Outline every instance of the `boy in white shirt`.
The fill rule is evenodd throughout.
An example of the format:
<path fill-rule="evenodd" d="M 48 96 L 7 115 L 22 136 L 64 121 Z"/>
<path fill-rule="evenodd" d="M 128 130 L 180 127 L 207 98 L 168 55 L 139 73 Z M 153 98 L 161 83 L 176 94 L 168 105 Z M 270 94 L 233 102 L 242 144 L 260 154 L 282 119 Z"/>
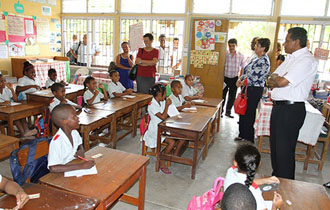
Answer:
<path fill-rule="evenodd" d="M 131 95 L 133 91 L 132 89 L 127 89 L 119 82 L 120 78 L 119 72 L 117 70 L 114 70 L 110 71 L 110 77 L 112 81 L 108 86 L 108 92 L 110 96 L 110 98 L 120 97 L 126 95 Z"/>
<path fill-rule="evenodd" d="M 18 80 L 18 85 L 17 83 L 16 91 L 18 95 L 18 99 L 21 100 L 26 100 L 26 93 L 34 92 L 41 89 L 41 85 L 40 81 L 36 76 L 35 70 L 33 65 L 27 61 L 25 63 L 24 61 L 23 74 L 24 76 Z M 21 93 L 21 97 L 20 95 Z"/>
<path fill-rule="evenodd" d="M 79 134 L 77 130 L 79 127 L 79 120 L 75 110 L 71 105 L 67 104 L 61 104 L 56 106 L 52 112 L 52 119 L 55 124 L 59 129 L 51 141 L 49 148 L 48 161 L 48 167 L 51 172 L 63 172 L 82 169 L 88 169 L 94 166 L 95 162 L 93 160 L 85 161 L 81 163 L 66 165 L 66 164 L 79 156 L 84 158 L 84 151 L 82 143 L 82 139 Z"/>
<path fill-rule="evenodd" d="M 59 81 L 57 78 L 57 73 L 55 69 L 51 68 L 48 71 L 48 77 L 49 77 L 47 81 L 46 82 L 46 88 L 50 88 L 54 83 L 58 83 L 59 82 L 63 84 L 64 85 L 65 85 L 67 84 L 63 81 Z"/>
<path fill-rule="evenodd" d="M 194 80 L 193 76 L 190 74 L 186 74 L 184 82 L 185 82 L 183 86 L 182 93 L 183 96 L 186 101 L 190 101 L 196 99 L 200 99 L 202 97 L 193 86 Z"/>
<path fill-rule="evenodd" d="M 55 83 L 51 86 L 51 90 L 54 96 L 54 98 L 49 105 L 49 109 L 51 113 L 53 109 L 60 104 L 67 104 L 71 105 L 75 108 L 77 109 L 81 109 L 82 107 L 69 100 L 65 98 L 65 86 L 61 83 Z"/>
<path fill-rule="evenodd" d="M 171 87 L 172 93 L 169 97 L 171 99 L 172 103 L 173 104 L 177 107 L 178 111 L 180 111 L 185 108 L 188 107 L 188 108 L 191 107 L 191 102 L 186 102 L 181 94 L 182 94 L 182 86 L 181 82 L 177 80 L 173 80 L 171 83 Z"/>

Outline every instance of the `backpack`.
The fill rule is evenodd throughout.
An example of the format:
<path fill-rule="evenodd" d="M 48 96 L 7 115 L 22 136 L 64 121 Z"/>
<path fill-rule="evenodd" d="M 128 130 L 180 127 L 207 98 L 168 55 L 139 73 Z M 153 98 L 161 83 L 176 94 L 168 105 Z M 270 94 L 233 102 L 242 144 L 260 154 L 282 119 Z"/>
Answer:
<path fill-rule="evenodd" d="M 45 155 L 35 160 L 35 156 L 36 150 L 38 143 L 42 142 L 43 141 L 47 141 L 48 145 L 51 140 L 51 138 L 42 138 L 38 139 L 35 139 L 28 142 L 24 144 L 19 148 L 13 151 L 10 156 L 10 166 L 12 174 L 14 181 L 18 183 L 19 185 L 23 185 L 30 176 L 30 181 L 34 183 L 38 183 L 40 177 L 41 177 L 49 173 L 49 171 L 47 167 L 48 163 L 48 155 Z M 17 153 L 21 150 L 26 148 L 29 148 L 27 162 L 23 170 L 18 160 Z"/>
<path fill-rule="evenodd" d="M 143 136 L 147 130 L 150 122 L 150 116 L 149 114 L 145 114 L 147 115 L 145 116 L 141 119 L 140 126 L 140 132 L 141 136 Z"/>
<path fill-rule="evenodd" d="M 51 113 L 48 107 L 45 109 L 45 113 L 44 116 L 46 117 L 40 116 L 38 117 L 35 122 L 35 126 L 37 130 L 37 138 L 46 137 L 49 129 L 50 134 L 52 132 L 52 128 Z"/>
<path fill-rule="evenodd" d="M 213 189 L 211 189 L 202 195 L 198 197 L 197 196 L 193 196 L 192 200 L 190 200 L 187 210 L 213 210 L 215 209 L 215 205 L 221 200 L 223 196 L 223 192 L 220 192 L 224 184 L 224 178 L 220 177 L 219 177 L 215 180 Z"/>
<path fill-rule="evenodd" d="M 66 58 L 67 56 L 70 60 L 70 64 L 76 64 L 77 62 L 77 60 L 74 56 L 71 51 L 71 48 L 66 54 Z M 78 55 L 78 50 L 81 44 L 81 42 L 79 42 L 77 49 L 75 52 L 76 55 Z"/>

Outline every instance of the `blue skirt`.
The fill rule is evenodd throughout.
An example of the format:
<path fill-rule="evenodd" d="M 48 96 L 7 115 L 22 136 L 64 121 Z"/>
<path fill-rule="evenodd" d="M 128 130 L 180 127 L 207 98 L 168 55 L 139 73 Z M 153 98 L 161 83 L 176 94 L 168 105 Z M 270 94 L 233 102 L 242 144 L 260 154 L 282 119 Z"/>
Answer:
<path fill-rule="evenodd" d="M 129 76 L 129 70 L 128 70 L 117 68 L 117 72 L 118 71 L 120 76 L 120 80 L 119 80 L 126 89 L 133 89 L 133 81 L 129 79 L 128 74 Z"/>

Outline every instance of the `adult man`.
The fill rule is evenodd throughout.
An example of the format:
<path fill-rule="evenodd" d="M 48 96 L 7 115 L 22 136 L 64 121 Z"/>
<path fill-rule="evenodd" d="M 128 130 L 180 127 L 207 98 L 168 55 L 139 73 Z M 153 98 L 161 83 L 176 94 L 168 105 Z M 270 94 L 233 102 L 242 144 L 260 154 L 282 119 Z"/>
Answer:
<path fill-rule="evenodd" d="M 306 114 L 304 101 L 306 101 L 316 74 L 318 64 L 314 57 L 309 52 L 306 46 L 307 36 L 307 31 L 304 29 L 299 27 L 289 28 L 285 41 L 283 45 L 288 56 L 287 58 L 268 79 L 268 83 L 269 87 L 273 88 L 272 94 L 273 103 L 274 105 L 272 110 L 270 126 L 270 135 L 271 159 L 273 171 L 273 175 L 280 177 L 291 179 L 294 179 L 295 175 L 295 150 L 300 128 L 302 127 Z"/>
<path fill-rule="evenodd" d="M 224 107 L 228 90 L 229 90 L 229 94 L 227 103 L 226 108 L 226 116 L 232 118 L 231 111 L 232 108 L 235 100 L 237 89 L 236 83 L 238 78 L 239 72 L 243 72 L 244 64 L 245 64 L 244 59 L 244 55 L 236 50 L 237 46 L 237 40 L 233 38 L 228 41 L 228 44 L 229 50 L 226 55 L 225 71 L 224 76 L 224 82 L 226 86 L 224 87 L 223 92 L 223 96 L 224 102 L 223 107 Z M 222 111 L 223 113 L 223 108 Z"/>
<path fill-rule="evenodd" d="M 77 51 L 78 51 L 78 55 L 77 59 L 79 67 L 80 66 L 87 66 L 87 57 L 90 56 L 89 58 L 90 58 L 89 62 L 92 63 L 93 61 L 93 57 L 97 56 L 100 52 L 100 51 L 93 43 L 93 46 L 87 44 L 87 35 L 86 33 L 83 37 L 83 41 L 80 45 Z M 89 47 L 89 51 L 88 53 L 88 49 Z"/>
<path fill-rule="evenodd" d="M 181 70 L 181 66 L 182 62 L 181 53 L 179 50 L 179 40 L 178 38 L 174 38 L 173 41 L 173 49 L 171 53 L 171 67 L 173 71 L 176 70 Z"/>
<path fill-rule="evenodd" d="M 251 41 L 251 45 L 250 45 L 252 53 L 248 58 L 246 64 L 250 64 L 248 63 L 256 57 L 255 49 L 256 43 L 256 42 L 259 37 L 254 37 Z"/>
<path fill-rule="evenodd" d="M 157 68 L 157 72 L 160 73 L 164 74 L 165 73 L 170 73 L 168 72 L 169 66 L 169 51 L 168 47 L 165 46 L 166 40 L 166 36 L 163 34 L 162 33 L 159 37 L 159 39 L 160 45 L 158 49 L 159 51 L 158 63 Z"/>
<path fill-rule="evenodd" d="M 81 43 L 82 42 L 77 42 L 77 35 L 74 34 L 72 38 L 73 42 L 72 47 L 71 46 L 70 51 L 72 56 L 70 56 L 70 63 L 77 63 L 78 53 L 78 49 Z"/>

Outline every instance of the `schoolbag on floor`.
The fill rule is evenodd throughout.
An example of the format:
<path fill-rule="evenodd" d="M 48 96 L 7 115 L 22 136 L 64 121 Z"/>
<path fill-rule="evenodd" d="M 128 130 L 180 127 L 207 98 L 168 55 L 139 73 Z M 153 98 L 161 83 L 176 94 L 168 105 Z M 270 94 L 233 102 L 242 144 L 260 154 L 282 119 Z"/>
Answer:
<path fill-rule="evenodd" d="M 52 128 L 51 113 L 48 107 L 45 110 L 44 118 L 43 116 L 38 117 L 35 122 L 35 126 L 37 130 L 37 138 L 46 137 L 49 129 L 50 134 L 52 132 Z"/>
<path fill-rule="evenodd" d="M 47 143 L 48 145 L 51 140 L 51 138 L 39 138 L 41 139 L 36 139 L 29 141 L 21 146 L 21 147 L 13 151 L 10 156 L 10 166 L 12 174 L 14 181 L 18 183 L 19 185 L 23 185 L 30 177 L 30 182 L 37 183 L 42 176 L 46 175 L 49 171 L 47 167 L 48 163 L 48 151 L 45 151 L 46 155 L 36 159 L 35 158 L 36 153 L 37 145 L 43 142 Z M 19 162 L 18 155 L 19 151 L 25 149 L 28 148 L 28 155 L 26 164 L 23 169 Z"/>
<path fill-rule="evenodd" d="M 223 187 L 224 183 L 224 178 L 220 177 L 219 177 L 215 180 L 213 189 L 211 189 L 203 194 L 202 196 L 196 197 L 198 196 L 193 196 L 192 200 L 189 203 L 187 210 L 213 210 L 215 209 L 215 205 L 221 200 L 223 196 L 223 192 L 221 192 L 221 188 Z"/>

